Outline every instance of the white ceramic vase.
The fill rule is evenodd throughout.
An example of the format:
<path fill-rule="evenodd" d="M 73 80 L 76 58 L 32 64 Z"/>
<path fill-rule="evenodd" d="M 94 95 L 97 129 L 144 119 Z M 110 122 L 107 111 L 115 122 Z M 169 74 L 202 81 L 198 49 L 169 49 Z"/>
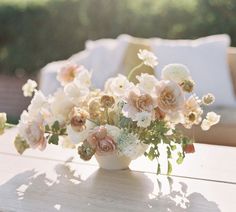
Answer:
<path fill-rule="evenodd" d="M 96 154 L 95 155 L 97 161 L 100 167 L 100 168 L 108 170 L 119 170 L 128 169 L 129 167 L 130 162 L 131 164 L 131 160 L 130 158 L 125 156 L 121 156 L 115 153 L 114 154 L 110 154 L 101 156 Z"/>

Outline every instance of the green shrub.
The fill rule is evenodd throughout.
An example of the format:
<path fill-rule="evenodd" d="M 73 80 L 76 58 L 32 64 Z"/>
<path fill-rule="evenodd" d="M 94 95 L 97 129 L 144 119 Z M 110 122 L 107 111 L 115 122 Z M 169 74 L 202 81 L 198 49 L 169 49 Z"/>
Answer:
<path fill-rule="evenodd" d="M 126 33 L 140 37 L 160 37 L 173 39 L 184 38 L 194 38 L 207 35 L 219 33 L 227 33 L 231 35 L 233 45 L 236 45 L 236 7 L 235 0 L 137 0 L 42 0 L 11 0 L 13 1 L 0 0 L 0 73 L 14 74 L 16 70 L 24 69 L 27 74 L 34 73 L 47 63 L 54 60 L 64 59 L 84 48 L 84 42 L 88 39 L 97 39 L 105 37 L 110 37 L 114 38 L 122 33 Z"/>

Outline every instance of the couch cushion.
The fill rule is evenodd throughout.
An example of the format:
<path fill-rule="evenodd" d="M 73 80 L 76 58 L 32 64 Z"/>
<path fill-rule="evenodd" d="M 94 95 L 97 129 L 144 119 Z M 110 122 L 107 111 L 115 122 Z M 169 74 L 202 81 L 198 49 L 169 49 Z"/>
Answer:
<path fill-rule="evenodd" d="M 228 65 L 227 56 L 227 50 L 229 46 L 230 40 L 228 35 L 216 35 L 194 40 L 168 40 L 157 38 L 150 39 L 152 42 L 153 52 L 157 55 L 159 63 L 156 70 L 158 75 L 164 66 L 170 63 L 181 63 L 186 65 L 189 69 L 194 80 L 195 80 L 196 84 L 195 92 L 200 96 L 210 92 L 214 94 L 216 98 L 216 105 L 225 106 L 236 106 L 236 101 L 233 90 L 233 85 Z"/>
<path fill-rule="evenodd" d="M 229 48 L 228 49 L 228 62 L 231 73 L 233 85 L 234 87 L 234 92 L 236 97 L 236 47 L 231 47 Z"/>

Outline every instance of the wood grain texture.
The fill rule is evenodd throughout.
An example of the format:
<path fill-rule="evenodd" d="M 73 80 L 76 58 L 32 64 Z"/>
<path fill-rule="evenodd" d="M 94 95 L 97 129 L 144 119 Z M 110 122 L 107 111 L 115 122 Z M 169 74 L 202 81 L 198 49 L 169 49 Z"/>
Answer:
<path fill-rule="evenodd" d="M 205 211 L 210 212 L 229 211 L 233 211 L 236 207 L 235 197 L 236 193 L 236 185 L 177 177 L 156 176 L 155 174 L 127 170 L 123 171 L 107 171 L 98 169 L 98 167 L 91 165 L 80 164 L 71 162 L 62 163 L 54 161 L 47 161 L 35 158 L 31 159 L 17 156 L 5 155 L 0 155 L 0 161 L 8 162 L 0 164 L 1 175 L 0 176 L 0 211 L 105 211 L 163 211 L 167 212 L 174 211 Z"/>
<path fill-rule="evenodd" d="M 144 211 L 183 212 L 188 211 L 200 212 L 204 211 L 211 212 L 224 212 L 236 211 L 236 204 L 235 200 L 236 192 L 236 159 L 235 148 L 227 147 L 204 145 L 200 144 L 196 146 L 196 154 L 190 154 L 183 165 L 174 167 L 174 176 L 168 177 L 164 175 L 156 176 L 155 171 L 155 164 L 150 162 L 142 157 L 132 162 L 130 166 L 131 170 L 115 171 L 107 171 L 99 169 L 95 160 L 87 162 L 81 161 L 74 150 L 68 150 L 53 146 L 49 146 L 47 150 L 43 152 L 32 150 L 26 151 L 23 156 L 19 156 L 15 151 L 11 141 L 17 132 L 13 129 L 0 138 L 0 211 L 30 211 L 34 212 L 41 211 L 131 211 Z"/>

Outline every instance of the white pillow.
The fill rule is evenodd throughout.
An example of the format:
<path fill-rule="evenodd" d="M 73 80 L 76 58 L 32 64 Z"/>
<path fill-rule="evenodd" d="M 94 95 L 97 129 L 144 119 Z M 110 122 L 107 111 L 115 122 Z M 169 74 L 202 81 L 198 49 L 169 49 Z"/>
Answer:
<path fill-rule="evenodd" d="M 215 35 L 195 40 L 166 40 L 158 38 L 152 38 L 151 41 L 152 48 L 154 52 L 158 58 L 159 63 L 156 69 L 157 76 L 160 76 L 162 68 L 166 65 L 170 63 L 181 63 L 187 66 L 191 73 L 193 79 L 196 83 L 195 91 L 197 95 L 201 96 L 209 92 L 214 94 L 216 98 L 215 105 L 220 106 L 236 106 L 236 102 L 233 90 L 233 86 L 228 66 L 227 57 L 227 50 L 230 44 L 230 39 L 228 35 L 224 34 L 220 35 Z"/>

